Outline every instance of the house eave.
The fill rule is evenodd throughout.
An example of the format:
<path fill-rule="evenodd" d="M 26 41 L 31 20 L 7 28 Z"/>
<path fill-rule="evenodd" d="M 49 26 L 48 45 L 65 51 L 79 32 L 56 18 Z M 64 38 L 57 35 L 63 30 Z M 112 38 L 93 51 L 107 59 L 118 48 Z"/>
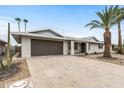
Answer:
<path fill-rule="evenodd" d="M 93 43 L 100 44 L 98 43 L 104 44 L 100 42 L 93 42 L 89 40 L 90 41 L 83 39 L 83 40 L 80 38 L 66 37 L 53 37 L 41 35 L 36 34 L 32 33 L 18 32 L 13 32 L 11 33 L 13 37 L 14 37 L 18 44 L 19 43 L 20 45 L 21 41 L 21 37 L 23 36 L 33 38 L 45 39 L 56 40 L 62 41 L 66 40 L 69 41 L 73 41 L 83 43 Z"/>
<path fill-rule="evenodd" d="M 60 40 L 61 41 L 65 39 L 63 38 L 55 37 L 51 37 L 39 35 L 30 33 L 18 33 L 14 32 L 13 34 L 13 32 L 11 33 L 13 37 L 14 37 L 17 42 L 17 43 L 21 43 L 21 37 L 23 36 L 33 38 L 48 39 L 55 40 Z"/>

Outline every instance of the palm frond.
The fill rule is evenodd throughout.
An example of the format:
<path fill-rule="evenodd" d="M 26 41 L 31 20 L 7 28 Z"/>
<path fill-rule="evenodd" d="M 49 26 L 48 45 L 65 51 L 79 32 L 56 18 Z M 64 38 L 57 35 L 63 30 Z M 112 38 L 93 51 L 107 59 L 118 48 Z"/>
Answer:
<path fill-rule="evenodd" d="M 113 10 L 113 13 L 114 15 L 119 7 L 119 5 L 117 5 L 113 8 L 112 12 Z"/>
<path fill-rule="evenodd" d="M 116 10 L 115 14 L 114 15 L 114 20 L 115 22 L 119 22 L 124 19 L 124 8 L 119 8 L 119 6 Z"/>
<path fill-rule="evenodd" d="M 15 21 L 21 22 L 21 19 L 18 17 L 14 19 L 17 20 Z"/>
<path fill-rule="evenodd" d="M 92 30 L 94 28 L 99 28 L 103 29 L 104 27 L 104 25 L 100 22 L 96 20 L 92 20 L 91 22 L 85 25 L 85 27 L 86 27 L 90 26 L 90 30 Z"/>
<path fill-rule="evenodd" d="M 103 14 L 100 12 L 96 12 L 97 16 L 100 18 L 104 25 L 106 25 L 106 21 Z M 103 12 L 104 14 L 104 11 Z"/>
<path fill-rule="evenodd" d="M 115 23 L 114 20 L 116 16 L 114 16 L 118 13 L 119 9 L 119 6 L 118 5 L 116 6 L 110 6 L 109 9 L 106 5 L 104 9 L 101 10 L 103 11 L 98 12 L 100 11 L 96 12 L 96 14 L 100 19 L 100 21 L 94 20 L 90 22 L 90 23 L 86 25 L 87 26 L 85 27 L 90 26 L 90 29 L 97 28 L 103 28 L 101 29 L 105 28 L 103 29 L 108 28 L 110 29 Z M 119 16 L 122 17 L 123 17 L 123 15 Z"/>
<path fill-rule="evenodd" d="M 123 20 L 124 20 L 124 14 L 122 14 L 118 15 L 115 19 L 115 21 L 118 20 L 119 21 L 120 19 L 120 21 Z"/>

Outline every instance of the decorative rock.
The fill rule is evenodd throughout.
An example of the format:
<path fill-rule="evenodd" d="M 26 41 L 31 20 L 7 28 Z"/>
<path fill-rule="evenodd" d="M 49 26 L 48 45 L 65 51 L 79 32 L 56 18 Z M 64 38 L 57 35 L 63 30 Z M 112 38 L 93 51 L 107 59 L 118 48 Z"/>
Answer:
<path fill-rule="evenodd" d="M 27 81 L 22 80 L 24 81 L 19 81 L 15 83 L 13 83 L 13 84 L 8 87 L 10 88 L 26 88 L 28 84 Z"/>

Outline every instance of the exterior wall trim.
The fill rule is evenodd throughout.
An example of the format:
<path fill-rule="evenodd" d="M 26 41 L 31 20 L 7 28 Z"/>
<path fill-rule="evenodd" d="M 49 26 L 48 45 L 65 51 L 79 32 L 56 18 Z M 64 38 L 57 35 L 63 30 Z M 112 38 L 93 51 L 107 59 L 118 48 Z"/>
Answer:
<path fill-rule="evenodd" d="M 31 57 L 31 38 L 30 37 L 26 37 L 22 36 L 21 40 L 22 44 L 21 51 L 21 57 Z"/>

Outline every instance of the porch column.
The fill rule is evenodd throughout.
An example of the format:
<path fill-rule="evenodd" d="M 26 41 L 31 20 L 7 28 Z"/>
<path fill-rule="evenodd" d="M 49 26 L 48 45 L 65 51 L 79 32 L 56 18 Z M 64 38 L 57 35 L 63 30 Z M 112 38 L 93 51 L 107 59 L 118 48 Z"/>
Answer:
<path fill-rule="evenodd" d="M 21 40 L 22 45 L 21 48 L 21 57 L 31 57 L 31 39 L 29 37 L 25 37 L 23 36 Z"/>
<path fill-rule="evenodd" d="M 69 45 L 68 47 L 68 41 L 63 41 L 63 55 L 68 55 L 68 51 L 69 47 L 68 49 Z"/>
<path fill-rule="evenodd" d="M 89 43 L 86 43 L 86 53 L 89 53 Z"/>
<path fill-rule="evenodd" d="M 71 52 L 70 50 L 72 56 L 73 54 L 74 56 L 74 41 L 71 41 Z"/>

